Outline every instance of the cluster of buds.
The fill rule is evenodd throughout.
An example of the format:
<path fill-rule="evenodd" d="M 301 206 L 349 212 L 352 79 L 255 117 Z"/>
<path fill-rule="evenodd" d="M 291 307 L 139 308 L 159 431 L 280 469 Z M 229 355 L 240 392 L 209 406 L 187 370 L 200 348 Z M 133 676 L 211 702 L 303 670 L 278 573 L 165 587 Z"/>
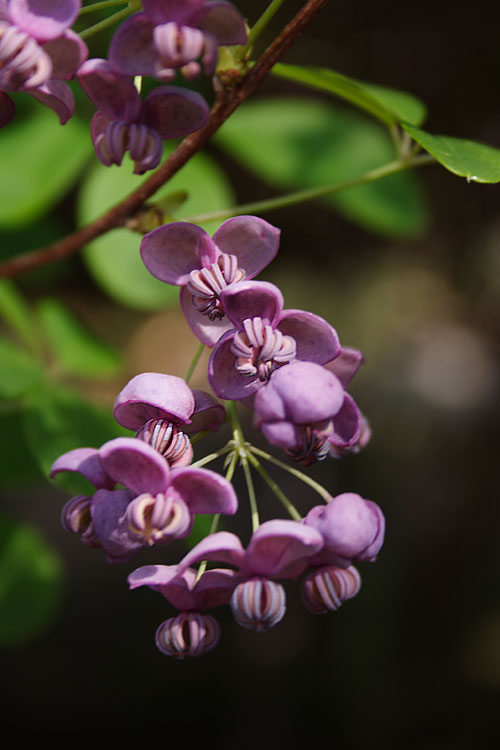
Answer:
<path fill-rule="evenodd" d="M 180 287 L 180 302 L 190 327 L 201 343 L 211 349 L 207 376 L 214 395 L 192 390 L 183 379 L 168 374 L 144 373 L 133 378 L 118 395 L 113 409 L 116 421 L 136 434 L 111 440 L 99 448 L 78 448 L 56 459 L 51 472 L 77 471 L 97 488 L 93 496 L 77 496 L 68 502 L 61 513 L 64 527 L 78 534 L 86 546 L 102 548 L 109 562 L 118 563 L 127 560 L 141 549 L 189 536 L 197 513 L 216 514 L 211 532 L 175 565 L 143 565 L 128 576 L 130 587 L 148 586 L 162 594 L 180 613 L 160 624 L 156 634 L 157 647 L 165 654 L 182 659 L 211 651 L 220 639 L 219 625 L 206 610 L 229 603 L 238 624 L 261 632 L 279 623 L 286 611 L 286 594 L 280 580 L 302 578 L 301 597 L 306 608 L 316 614 L 334 611 L 360 590 L 360 576 L 354 563 L 375 560 L 384 540 L 385 519 L 378 505 L 350 491 L 334 497 L 314 482 L 323 500 L 302 517 L 274 482 L 269 482 L 292 518 L 260 522 L 249 465 L 262 469 L 258 457 L 288 466 L 243 439 L 235 401 L 254 411 L 254 427 L 290 461 L 304 465 L 357 451 L 368 442 L 371 429 L 352 397 L 344 390 L 363 361 L 361 353 L 341 346 L 335 329 L 324 319 L 308 311 L 284 308 L 282 292 L 271 283 L 253 280 L 278 252 L 280 231 L 258 217 L 242 216 L 225 221 L 212 238 L 199 227 L 181 221 L 155 229 L 142 239 L 141 254 L 145 265 L 155 277 Z M 217 530 L 218 514 L 235 515 L 239 505 L 231 480 L 238 460 L 244 465 L 254 531 L 245 549 L 236 534 Z M 234 437 L 221 450 L 193 461 L 192 435 L 218 431 L 230 417 Z M 226 478 L 202 466 L 226 454 Z M 208 568 L 212 562 L 228 567 Z"/>
<path fill-rule="evenodd" d="M 70 29 L 81 8 L 81 0 L 39 0 L 35 3 L 24 0 L 0 0 L 0 128 L 9 124 L 15 113 L 14 102 L 7 92 L 24 91 L 54 110 L 63 124 L 74 114 L 74 99 L 70 87 L 63 81 L 76 78 L 97 109 L 91 123 L 91 135 L 97 157 L 105 166 L 120 165 L 127 151 L 134 163 L 134 172 L 139 175 L 158 166 L 162 156 L 162 140 L 184 136 L 201 128 L 208 120 L 208 105 L 200 94 L 178 86 L 157 85 L 143 100 L 134 83 L 134 78 L 147 76 L 160 83 L 171 83 L 178 73 L 188 80 L 203 74 L 211 76 L 215 71 L 219 46 L 245 44 L 247 40 L 246 26 L 242 15 L 228 2 L 199 0 L 142 0 L 143 10 L 130 16 L 117 28 L 110 43 L 108 59 L 88 59 L 88 50 L 81 38 Z"/>

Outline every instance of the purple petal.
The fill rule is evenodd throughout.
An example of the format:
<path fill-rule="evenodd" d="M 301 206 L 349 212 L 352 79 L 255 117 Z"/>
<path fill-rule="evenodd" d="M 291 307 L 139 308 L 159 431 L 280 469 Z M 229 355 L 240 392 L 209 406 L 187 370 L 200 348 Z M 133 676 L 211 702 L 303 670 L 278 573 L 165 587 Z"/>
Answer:
<path fill-rule="evenodd" d="M 190 550 L 177 566 L 180 572 L 184 570 L 193 564 L 202 560 L 214 560 L 231 564 L 238 568 L 243 561 L 245 553 L 239 538 L 234 534 L 227 532 L 218 532 L 207 537 Z"/>
<path fill-rule="evenodd" d="M 162 593 L 161 589 L 168 584 L 175 577 L 179 575 L 176 565 L 167 566 L 165 565 L 149 565 L 140 567 L 133 571 L 128 577 L 129 588 L 132 590 L 141 586 L 148 586 Z M 193 586 L 196 578 L 196 572 L 189 569 L 183 573 L 184 584 L 190 588 Z"/>
<path fill-rule="evenodd" d="M 280 318 L 283 307 L 283 295 L 277 286 L 268 282 L 256 281 L 242 281 L 230 285 L 221 291 L 220 297 L 223 309 L 236 328 L 241 329 L 244 320 L 248 318 L 259 317 L 266 323 L 272 324 L 273 328 Z"/>
<path fill-rule="evenodd" d="M 52 61 L 52 78 L 72 79 L 75 75 L 78 68 L 87 58 L 88 54 L 88 50 L 86 45 L 77 34 L 68 29 L 61 37 L 43 44 L 44 51 L 48 54 Z"/>
<path fill-rule="evenodd" d="M 219 45 L 242 45 L 247 43 L 247 33 L 243 16 L 234 6 L 227 2 L 219 0 L 211 2 L 206 2 L 201 12 L 196 15 L 196 26 L 201 29 L 214 35 Z"/>
<path fill-rule="evenodd" d="M 348 384 L 356 373 L 361 365 L 364 361 L 364 357 L 360 351 L 346 347 L 342 347 L 339 355 L 332 361 L 325 364 L 325 367 L 338 377 L 344 388 L 346 388 Z"/>
<path fill-rule="evenodd" d="M 53 478 L 61 472 L 65 471 L 78 473 L 86 478 L 98 489 L 103 488 L 111 489 L 114 485 L 114 482 L 106 472 L 99 456 L 99 451 L 93 448 L 80 448 L 68 452 L 60 456 L 53 464 L 51 468 L 50 477 Z"/>
<path fill-rule="evenodd" d="M 287 366 L 279 369 L 272 374 L 269 383 L 262 388 L 256 396 L 254 405 L 258 420 L 266 422 L 287 419 L 294 423 L 308 425 L 321 421 L 328 420 L 338 413 L 342 406 L 345 394 L 340 382 L 335 376 L 323 367 L 313 362 L 294 361 Z"/>
<path fill-rule="evenodd" d="M 62 81 L 55 79 L 50 79 L 45 84 L 33 89 L 26 90 L 26 93 L 53 110 L 59 118 L 60 124 L 63 125 L 71 118 L 74 112 L 74 97 L 72 92 L 68 85 Z"/>
<path fill-rule="evenodd" d="M 12 99 L 5 93 L 0 91 L 0 129 L 8 125 L 12 120 L 15 114 L 15 105 Z"/>
<path fill-rule="evenodd" d="M 87 61 L 80 67 L 77 76 L 79 83 L 87 95 L 99 110 L 112 120 L 124 120 L 132 123 L 138 118 L 141 108 L 141 100 L 132 80 L 126 76 L 113 70 L 107 60 L 95 58 Z"/>
<path fill-rule="evenodd" d="M 145 544 L 129 531 L 126 515 L 126 509 L 133 496 L 129 491 L 123 490 L 110 491 L 102 489 L 95 493 L 91 501 L 91 515 L 95 533 L 110 563 L 118 563 L 127 560 L 137 551 Z"/>
<path fill-rule="evenodd" d="M 149 419 L 166 419 L 177 424 L 183 424 L 190 423 L 190 418 L 195 406 L 195 401 L 192 391 L 183 379 L 176 376 L 159 373 L 143 373 L 131 379 L 118 395 L 114 403 L 113 414 L 118 423 L 130 430 L 139 430 Z"/>
<path fill-rule="evenodd" d="M 237 496 L 231 483 L 217 473 L 206 469 L 188 467 L 172 469 L 170 476 L 169 497 L 174 492 L 188 507 L 191 513 L 220 513 L 233 515 L 237 511 L 238 503 Z"/>
<path fill-rule="evenodd" d="M 264 384 L 255 376 L 251 377 L 241 374 L 235 367 L 235 355 L 230 351 L 234 336 L 234 331 L 224 334 L 215 346 L 210 357 L 208 367 L 208 380 L 214 392 L 218 397 L 229 400 L 239 400 L 249 397 L 261 388 Z"/>
<path fill-rule="evenodd" d="M 145 99 L 143 105 L 143 115 L 146 124 L 156 130 L 162 139 L 181 137 L 198 130 L 208 122 L 209 108 L 203 97 L 196 92 L 178 87 L 168 86 L 161 86 L 154 89 Z"/>
<path fill-rule="evenodd" d="M 60 36 L 72 25 L 78 14 L 81 4 L 80 0 L 40 0 L 11 0 L 8 7 L 11 22 L 39 41 L 46 41 Z"/>
<path fill-rule="evenodd" d="M 217 431 L 226 418 L 226 411 L 223 405 L 219 402 L 210 394 L 204 391 L 193 389 L 193 393 L 195 400 L 195 408 L 192 417 L 191 424 L 184 428 L 184 432 L 191 434 L 206 430 Z"/>
<path fill-rule="evenodd" d="M 229 603 L 232 592 L 241 579 L 240 574 L 236 571 L 229 569 L 212 569 L 204 572 L 196 584 L 193 593 L 196 601 L 197 609 L 202 610 Z"/>
<path fill-rule="evenodd" d="M 145 13 L 138 13 L 125 20 L 118 28 L 112 38 L 109 49 L 108 57 L 113 68 L 121 73 L 131 76 L 139 75 L 146 76 L 154 76 L 156 71 L 156 63 L 159 57 L 153 42 L 153 25 Z"/>
<path fill-rule="evenodd" d="M 206 346 L 212 348 L 220 339 L 223 335 L 234 328 L 233 323 L 224 315 L 222 318 L 211 321 L 208 317 L 195 308 L 192 302 L 192 295 L 188 290 L 186 286 L 181 288 L 180 299 L 180 303 L 188 324 L 195 336 Z"/>
<path fill-rule="evenodd" d="M 247 279 L 252 278 L 256 275 L 274 259 L 279 247 L 280 230 L 262 219 L 252 216 L 239 216 L 225 221 L 219 228 L 213 237 L 214 241 L 223 253 L 236 255 L 239 267 L 245 270 Z"/>
<path fill-rule="evenodd" d="M 255 426 L 260 430 L 269 443 L 285 450 L 297 448 L 295 447 L 301 443 L 300 430 L 294 424 L 289 421 L 280 420 L 282 421 L 265 422 Z"/>
<path fill-rule="evenodd" d="M 145 235 L 141 242 L 140 250 L 142 259 L 147 269 L 157 278 L 170 284 L 179 285 L 185 285 L 189 279 L 190 272 L 210 265 L 216 261 L 217 255 L 217 250 L 211 238 L 201 227 L 185 222 L 177 222 L 162 226 Z"/>
<path fill-rule="evenodd" d="M 297 359 L 323 364 L 332 360 L 340 351 L 340 343 L 335 329 L 322 318 L 312 313 L 300 310 L 289 310 L 284 311 L 277 326 L 284 334 L 291 336 L 295 339 L 297 346 Z"/>
<path fill-rule="evenodd" d="M 346 393 L 342 407 L 333 419 L 333 425 L 334 433 L 328 436 L 329 442 L 338 447 L 346 447 L 355 444 L 359 438 L 361 426 L 361 413 L 355 402 L 350 395 Z"/>
<path fill-rule="evenodd" d="M 156 450 L 141 440 L 125 437 L 111 440 L 104 444 L 99 451 L 100 458 L 108 474 L 116 481 L 138 494 L 147 493 L 154 495 L 165 492 L 168 485 L 170 471 L 167 462 Z"/>
<path fill-rule="evenodd" d="M 204 5 L 204 0 L 143 0 L 142 4 L 145 11 L 154 24 L 162 24 L 172 21 L 182 25 L 192 25 L 190 22 L 194 16 Z"/>
<path fill-rule="evenodd" d="M 261 575 L 271 578 L 296 578 L 307 566 L 309 557 L 320 550 L 323 545 L 323 539 L 320 533 L 299 522 L 291 520 L 272 520 L 261 525 L 253 535 L 247 549 L 244 565 L 245 571 L 252 575 Z"/>

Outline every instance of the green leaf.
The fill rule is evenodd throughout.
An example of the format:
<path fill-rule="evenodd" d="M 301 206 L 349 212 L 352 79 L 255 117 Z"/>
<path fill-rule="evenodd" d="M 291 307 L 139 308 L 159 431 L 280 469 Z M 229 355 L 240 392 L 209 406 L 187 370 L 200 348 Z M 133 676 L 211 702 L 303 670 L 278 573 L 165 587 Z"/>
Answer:
<path fill-rule="evenodd" d="M 86 263 L 92 276 L 112 298 L 124 305 L 139 310 L 150 311 L 178 304 L 179 289 L 155 279 L 145 268 L 139 254 L 141 236 L 126 229 L 116 229 L 92 242 L 86 249 L 84 254 Z M 189 197 L 178 209 L 176 216 L 179 221 L 183 217 L 230 207 L 233 201 L 231 189 L 223 173 L 209 157 L 199 153 L 152 198 L 161 202 L 162 197 L 187 190 Z M 79 213 L 81 222 L 85 223 L 95 218 L 140 184 L 140 178 L 132 174 L 130 161 L 126 161 L 120 168 L 115 167 L 107 168 L 97 163 L 84 183 L 79 200 Z M 213 221 L 203 227 L 211 233 L 219 224 Z"/>
<path fill-rule="evenodd" d="M 44 389 L 34 394 L 24 414 L 24 427 L 26 439 L 32 453 L 45 476 L 49 475 L 52 464 L 59 455 L 73 449 L 83 447 L 98 447 L 108 440 L 125 434 L 130 436 L 130 431 L 126 431 L 115 422 L 109 410 L 104 410 L 88 402 L 71 389 Z M 77 475 L 67 473 L 58 478 L 58 483 L 73 492 L 88 492 L 90 485 Z"/>
<path fill-rule="evenodd" d="M 392 142 L 386 132 L 377 124 L 354 112 L 346 112 L 326 102 L 299 98 L 285 98 L 247 102 L 225 123 L 215 138 L 216 143 L 228 151 L 250 170 L 280 190 L 296 190 L 347 181 L 394 160 L 395 156 Z M 327 205 L 334 207 L 350 219 L 373 231 L 394 235 L 411 235 L 423 230 L 427 221 L 426 205 L 413 175 L 409 173 L 400 173 L 376 182 L 341 192 L 321 199 Z"/>
<path fill-rule="evenodd" d="M 71 119 L 64 127 L 60 126 L 55 118 L 54 113 L 38 107 L 30 117 L 3 131 L 0 140 L 0 160 L 3 174 L 8 176 L 8 188 L 3 191 L 0 206 L 0 227 L 13 228 L 35 220 L 58 201 L 75 181 L 92 150 L 87 127 L 75 118 Z"/>
<path fill-rule="evenodd" d="M 500 150 L 478 142 L 446 136 L 433 135 L 417 128 L 407 123 L 402 123 L 403 127 L 413 138 L 417 142 L 440 163 L 447 169 L 457 175 L 465 178 L 469 181 L 484 183 L 496 183 L 500 181 Z"/>
<path fill-rule="evenodd" d="M 21 410 L 8 412 L 1 410 L 0 415 L 0 434 L 9 438 L 2 441 L 1 474 L 2 486 L 4 490 L 8 487 L 26 487 L 33 484 L 39 484 L 43 481 L 38 466 L 36 465 L 26 442 L 23 427 L 23 416 Z"/>
<path fill-rule="evenodd" d="M 11 282 L 3 279 L 0 283 L 0 314 L 13 331 L 20 337 L 31 350 L 36 352 L 38 349 L 37 341 L 29 308 L 21 294 L 17 290 L 16 286 Z"/>
<path fill-rule="evenodd" d="M 112 376 L 118 372 L 121 364 L 119 354 L 96 338 L 82 326 L 80 322 L 58 301 L 54 299 L 46 298 L 40 302 L 38 309 L 40 324 L 60 370 L 65 374 L 81 377 L 101 378 Z"/>
<path fill-rule="evenodd" d="M 388 126 L 394 125 L 401 120 L 405 120 L 419 126 L 424 120 L 427 112 L 426 106 L 414 96 L 405 92 L 355 80 L 330 69 L 305 66 L 300 66 L 278 63 L 272 68 L 272 73 L 282 78 L 333 94 L 367 112 Z"/>
<path fill-rule="evenodd" d="M 43 373 L 40 363 L 33 357 L 6 338 L 0 336 L 0 400 L 7 400 L 20 398 L 32 390 L 41 380 Z"/>
<path fill-rule="evenodd" d="M 62 578 L 62 567 L 60 559 L 35 530 L 0 516 L 0 645 L 5 646 L 14 646 L 25 642 L 36 636 L 48 626 L 59 610 Z"/>

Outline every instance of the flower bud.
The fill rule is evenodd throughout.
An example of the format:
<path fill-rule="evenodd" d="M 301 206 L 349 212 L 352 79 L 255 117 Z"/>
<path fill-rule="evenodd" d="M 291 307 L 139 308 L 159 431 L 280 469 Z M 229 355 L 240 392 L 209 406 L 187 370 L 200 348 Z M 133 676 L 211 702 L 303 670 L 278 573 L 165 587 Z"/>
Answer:
<path fill-rule="evenodd" d="M 142 440 L 150 445 L 163 455 L 170 465 L 184 466 L 190 464 L 193 454 L 189 438 L 185 433 L 172 423 L 167 420 L 159 419 L 151 419 L 136 433 L 135 437 Z"/>
<path fill-rule="evenodd" d="M 286 610 L 286 597 L 284 589 L 280 584 L 266 579 L 254 578 L 238 585 L 232 594 L 231 603 L 233 614 L 237 622 L 244 627 L 262 632 L 272 627 L 282 620 Z"/>
<path fill-rule="evenodd" d="M 163 654 L 179 659 L 189 658 L 202 655 L 215 648 L 220 638 L 220 629 L 216 620 L 212 616 L 190 611 L 180 613 L 177 617 L 166 620 L 158 627 L 155 638 L 157 647 Z"/>
<path fill-rule="evenodd" d="M 337 611 L 344 601 L 353 597 L 360 591 L 361 579 L 358 571 L 353 565 L 346 569 L 332 566 L 317 569 L 303 580 L 301 591 L 301 598 L 306 608 L 314 614 L 323 614 L 329 611 Z"/>
<path fill-rule="evenodd" d="M 96 536 L 90 511 L 90 505 L 91 501 L 88 496 L 80 495 L 72 498 L 64 505 L 61 515 L 61 521 L 64 528 L 70 532 L 79 534 L 82 542 L 87 546 L 97 548 L 100 544 Z"/>

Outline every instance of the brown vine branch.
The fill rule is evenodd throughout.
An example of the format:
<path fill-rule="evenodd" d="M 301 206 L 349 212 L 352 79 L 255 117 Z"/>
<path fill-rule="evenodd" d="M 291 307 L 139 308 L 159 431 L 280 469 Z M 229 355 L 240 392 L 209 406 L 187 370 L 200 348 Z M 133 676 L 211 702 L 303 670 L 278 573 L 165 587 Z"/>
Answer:
<path fill-rule="evenodd" d="M 23 272 L 45 264 L 68 257 L 89 242 L 114 228 L 121 226 L 141 208 L 147 200 L 175 174 L 196 153 L 202 148 L 233 112 L 244 101 L 263 83 L 274 65 L 326 4 L 329 0 L 309 0 L 266 50 L 238 85 L 230 90 L 222 88 L 217 97 L 211 111 L 208 123 L 204 128 L 186 137 L 164 163 L 140 186 L 96 220 L 50 245 L 24 253 L 10 260 L 0 264 L 0 278 L 11 277 Z"/>

